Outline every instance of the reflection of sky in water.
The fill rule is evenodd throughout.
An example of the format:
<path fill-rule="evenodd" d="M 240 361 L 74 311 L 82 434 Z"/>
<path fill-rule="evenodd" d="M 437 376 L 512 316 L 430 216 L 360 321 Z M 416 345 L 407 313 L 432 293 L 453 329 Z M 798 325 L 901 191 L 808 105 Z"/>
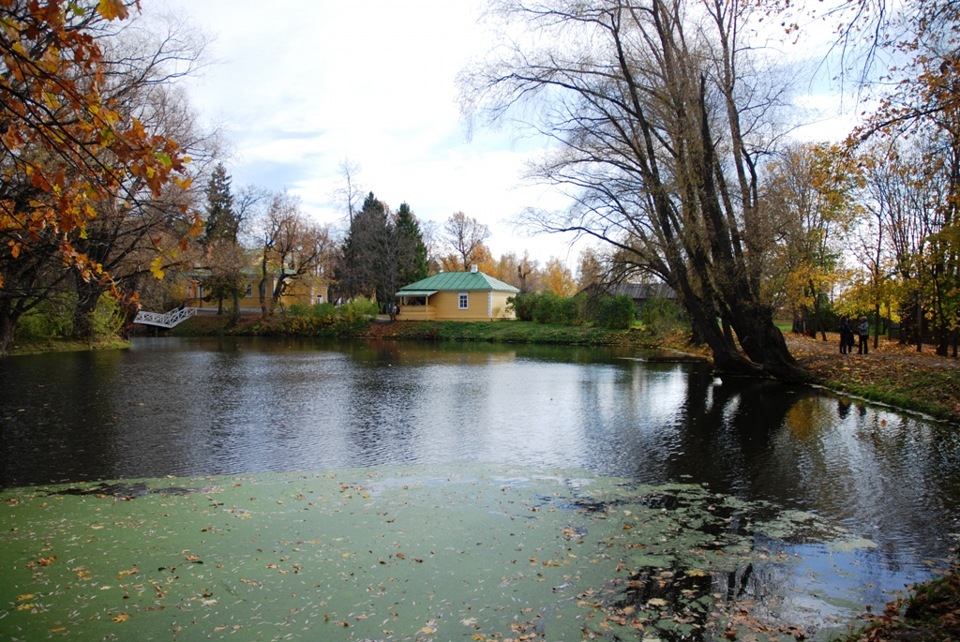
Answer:
<path fill-rule="evenodd" d="M 547 468 L 574 468 L 651 483 L 682 481 L 703 484 L 710 490 L 814 512 L 877 544 L 868 551 L 822 553 L 815 545 L 787 547 L 784 552 L 803 555 L 803 562 L 788 567 L 792 580 L 824 593 L 824 599 L 879 604 L 884 593 L 928 574 L 924 559 L 945 560 L 954 543 L 960 484 L 960 436 L 933 423 L 818 392 L 750 379 L 720 383 L 703 367 L 637 362 L 603 350 L 514 346 L 454 346 L 397 344 L 331 344 L 326 350 L 304 343 L 228 339 L 218 340 L 139 340 L 133 351 L 8 358 L 0 371 L 1 483 L 8 485 L 91 479 L 323 469 L 398 464 L 506 463 Z"/>
<path fill-rule="evenodd" d="M 891 566 L 874 548 L 866 547 L 849 549 L 832 547 L 821 543 L 789 544 L 772 540 L 760 540 L 759 545 L 769 550 L 772 558 L 787 559 L 786 563 L 765 565 L 758 573 L 751 591 L 778 595 L 777 600 L 767 600 L 762 602 L 769 615 L 776 618 L 778 613 L 789 613 L 792 621 L 814 627 L 830 626 L 832 618 L 848 619 L 851 613 L 861 613 L 868 607 L 879 614 L 886 603 L 895 597 L 896 587 L 904 587 L 927 577 L 920 569 Z"/>

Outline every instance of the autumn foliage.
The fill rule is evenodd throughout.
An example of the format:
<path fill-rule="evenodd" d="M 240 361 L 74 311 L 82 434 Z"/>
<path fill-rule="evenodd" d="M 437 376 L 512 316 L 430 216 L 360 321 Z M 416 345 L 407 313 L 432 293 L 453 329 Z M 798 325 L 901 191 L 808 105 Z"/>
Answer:
<path fill-rule="evenodd" d="M 10 265 L 40 244 L 56 243 L 65 265 L 78 269 L 86 279 L 107 278 L 102 268 L 76 249 L 70 238 L 83 235 L 86 225 L 97 216 L 98 206 L 109 201 L 126 199 L 131 183 L 146 186 L 155 197 L 170 182 L 186 187 L 185 166 L 187 159 L 176 142 L 147 130 L 144 125 L 101 96 L 105 80 L 102 50 L 95 34 L 111 21 L 124 19 L 137 4 L 120 0 L 69 2 L 61 0 L 0 0 L 0 189 L 0 250 L 3 260 L 0 271 L 0 290 L 13 284 L 4 283 Z"/>

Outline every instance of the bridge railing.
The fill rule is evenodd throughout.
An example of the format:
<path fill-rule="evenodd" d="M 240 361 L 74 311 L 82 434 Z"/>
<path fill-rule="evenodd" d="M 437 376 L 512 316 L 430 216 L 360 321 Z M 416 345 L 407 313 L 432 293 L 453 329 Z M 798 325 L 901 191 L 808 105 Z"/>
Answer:
<path fill-rule="evenodd" d="M 140 311 L 134 321 L 136 323 L 167 328 L 171 328 L 179 324 L 184 320 L 197 314 L 198 309 L 190 307 L 179 307 L 164 313 L 144 311 Z"/>

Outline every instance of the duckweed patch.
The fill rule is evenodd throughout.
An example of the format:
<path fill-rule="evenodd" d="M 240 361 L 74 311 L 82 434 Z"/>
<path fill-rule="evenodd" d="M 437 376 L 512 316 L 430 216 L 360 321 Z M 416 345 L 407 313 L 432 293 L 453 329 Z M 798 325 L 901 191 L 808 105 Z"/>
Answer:
<path fill-rule="evenodd" d="M 783 640 L 816 634 L 824 623 L 805 628 L 777 609 L 790 586 L 780 581 L 793 561 L 780 544 L 821 538 L 837 548 L 868 545 L 811 516 L 716 495 L 696 485 L 640 486 L 623 479 L 594 477 L 579 471 L 534 471 L 522 468 L 457 466 L 384 468 L 319 473 L 146 480 L 7 489 L 0 494 L 0 628 L 8 639 L 212 639 L 275 640 L 292 638 L 370 640 L 699 640 L 748 635 L 757 640 Z M 778 552 L 763 543 L 777 537 Z"/>

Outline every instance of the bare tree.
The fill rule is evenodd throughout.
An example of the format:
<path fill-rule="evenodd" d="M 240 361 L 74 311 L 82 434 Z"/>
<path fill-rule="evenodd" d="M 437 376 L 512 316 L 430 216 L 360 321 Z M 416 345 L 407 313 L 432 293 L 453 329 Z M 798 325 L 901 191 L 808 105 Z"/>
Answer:
<path fill-rule="evenodd" d="M 459 210 L 450 216 L 444 224 L 444 235 L 447 242 L 461 261 L 463 270 L 469 270 L 471 265 L 476 265 L 484 249 L 484 243 L 490 236 L 489 227 L 476 219 L 468 216 Z"/>
<path fill-rule="evenodd" d="M 504 0 L 495 4 L 498 16 L 527 25 L 529 38 L 505 29 L 514 39 L 495 50 L 492 59 L 462 75 L 466 112 L 500 119 L 515 116 L 557 142 L 557 150 L 532 169 L 534 177 L 561 186 L 578 195 L 574 206 L 564 214 L 531 210 L 528 222 L 543 231 L 584 233 L 611 245 L 638 268 L 661 277 L 677 291 L 699 335 L 710 347 L 719 371 L 770 375 L 793 380 L 805 379 L 773 320 L 772 304 L 762 293 L 763 260 L 773 243 L 760 203 L 758 161 L 768 150 L 771 114 L 781 101 L 777 88 L 768 88 L 763 73 L 748 75 L 748 43 L 740 41 L 749 12 L 743 4 L 705 0 L 696 3 L 677 0 L 564 0 L 552 2 Z M 725 322 L 732 327 L 737 339 L 722 330 Z"/>
<path fill-rule="evenodd" d="M 340 163 L 338 169 L 341 178 L 341 182 L 334 191 L 334 198 L 346 205 L 348 220 L 348 226 L 352 224 L 364 196 L 364 189 L 356 179 L 362 167 L 358 164 L 345 157 Z"/>
<path fill-rule="evenodd" d="M 325 266 L 333 249 L 327 229 L 310 222 L 300 208 L 300 200 L 284 192 L 274 194 L 261 222 L 262 246 L 260 257 L 260 279 L 258 287 L 262 315 L 267 316 L 273 313 L 290 284 L 295 280 L 310 276 L 320 276 L 321 268 Z M 267 289 L 271 274 L 273 278 L 273 289 L 268 293 Z"/>

